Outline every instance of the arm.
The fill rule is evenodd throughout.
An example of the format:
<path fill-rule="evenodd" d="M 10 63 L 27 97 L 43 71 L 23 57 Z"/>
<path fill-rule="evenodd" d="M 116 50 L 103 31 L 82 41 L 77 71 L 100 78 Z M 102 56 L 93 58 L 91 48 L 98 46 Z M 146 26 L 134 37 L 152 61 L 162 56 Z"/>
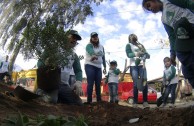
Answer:
<path fill-rule="evenodd" d="M 105 84 L 107 84 L 108 83 L 109 73 L 108 74 L 106 77 Z"/>
<path fill-rule="evenodd" d="M 2 68 L 3 64 L 3 62 L 0 63 L 0 68 Z"/>
<path fill-rule="evenodd" d="M 145 52 L 144 55 L 146 55 L 146 59 L 150 59 L 150 55 L 142 44 L 141 44 L 145 51 L 143 52 Z"/>
<path fill-rule="evenodd" d="M 164 71 L 163 73 L 163 85 L 165 85 L 166 81 L 166 77 Z"/>
<path fill-rule="evenodd" d="M 174 78 L 176 74 L 176 70 L 174 66 L 171 66 L 172 74 L 170 75 L 168 79 L 169 81 Z"/>
<path fill-rule="evenodd" d="M 170 47 L 170 55 L 176 57 L 176 54 L 174 48 L 176 36 L 175 35 L 173 28 L 163 23 L 165 29 L 169 37 Z"/>
<path fill-rule="evenodd" d="M 191 10 L 194 11 L 194 0 L 167 0 L 173 4 L 183 8 L 186 8 Z"/>
<path fill-rule="evenodd" d="M 126 47 L 125 52 L 126 50 L 127 57 L 130 58 L 137 57 L 134 55 L 136 54 L 132 52 L 130 44 L 127 44 Z"/>
<path fill-rule="evenodd" d="M 91 56 L 95 54 L 93 49 L 93 45 L 92 44 L 88 44 L 86 47 L 86 52 L 87 52 L 90 54 L 88 55 L 92 55 Z"/>
<path fill-rule="evenodd" d="M 75 60 L 73 64 L 73 67 L 76 78 L 76 81 L 82 81 L 82 71 L 79 58 L 78 57 L 76 53 L 75 56 Z"/>

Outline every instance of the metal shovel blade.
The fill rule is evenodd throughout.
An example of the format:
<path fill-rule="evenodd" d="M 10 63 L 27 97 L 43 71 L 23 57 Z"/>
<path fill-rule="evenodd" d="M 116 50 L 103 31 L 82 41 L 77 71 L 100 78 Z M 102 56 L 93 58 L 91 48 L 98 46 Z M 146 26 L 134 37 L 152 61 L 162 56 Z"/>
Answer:
<path fill-rule="evenodd" d="M 143 91 L 145 87 L 147 84 L 147 71 L 145 67 L 143 70 L 143 74 L 141 79 L 140 77 L 137 81 L 137 89 L 141 91 Z"/>
<path fill-rule="evenodd" d="M 13 91 L 15 96 L 16 96 L 20 99 L 24 101 L 27 101 L 37 98 L 42 96 L 36 94 L 32 92 L 27 90 L 20 86 L 18 86 L 13 90 L 15 91 Z"/>

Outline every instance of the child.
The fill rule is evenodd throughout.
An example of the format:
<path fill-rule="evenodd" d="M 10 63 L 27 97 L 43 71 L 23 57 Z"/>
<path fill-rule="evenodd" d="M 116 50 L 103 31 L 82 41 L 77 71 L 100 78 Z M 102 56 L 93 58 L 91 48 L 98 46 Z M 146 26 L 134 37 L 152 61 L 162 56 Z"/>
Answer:
<path fill-rule="evenodd" d="M 109 90 L 110 100 L 111 103 L 117 103 L 118 105 L 118 83 L 120 70 L 118 69 L 117 68 L 117 62 L 114 60 L 110 62 L 110 67 L 107 78 L 106 77 L 106 82 L 104 83 L 108 83 Z"/>
<path fill-rule="evenodd" d="M 174 66 L 172 65 L 171 64 L 171 59 L 169 57 L 165 57 L 163 61 L 164 61 L 165 71 L 164 69 L 163 81 L 163 85 L 165 88 L 165 90 L 163 96 L 163 103 L 162 107 L 165 107 L 166 105 L 169 94 L 170 92 L 171 94 L 171 103 L 169 107 L 174 107 L 175 99 L 175 93 L 178 81 L 178 78 L 176 76 L 176 70 Z"/>
<path fill-rule="evenodd" d="M 183 66 L 182 71 L 184 76 L 194 88 L 194 12 L 194 1 L 192 0 L 163 0 L 163 2 L 159 0 L 143 0 L 142 4 L 143 8 L 154 13 L 162 12 L 162 22 L 166 31 L 167 32 L 169 37 L 170 45 L 171 60 L 174 65 L 176 65 L 175 60 L 176 55 Z"/>

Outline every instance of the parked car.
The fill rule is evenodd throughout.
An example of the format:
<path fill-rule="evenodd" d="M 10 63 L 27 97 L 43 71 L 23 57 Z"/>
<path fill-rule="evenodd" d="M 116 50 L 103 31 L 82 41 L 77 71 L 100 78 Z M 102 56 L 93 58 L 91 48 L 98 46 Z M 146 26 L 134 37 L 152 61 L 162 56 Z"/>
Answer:
<path fill-rule="evenodd" d="M 156 103 L 158 98 L 161 96 L 161 92 L 156 91 L 156 90 L 151 87 L 148 87 L 148 102 L 151 103 Z M 120 99 L 125 100 L 130 104 L 133 104 L 133 89 L 132 89 L 128 92 L 123 92 L 121 97 L 120 98 Z M 138 103 L 142 103 L 143 101 L 143 92 L 142 91 L 138 91 Z"/>

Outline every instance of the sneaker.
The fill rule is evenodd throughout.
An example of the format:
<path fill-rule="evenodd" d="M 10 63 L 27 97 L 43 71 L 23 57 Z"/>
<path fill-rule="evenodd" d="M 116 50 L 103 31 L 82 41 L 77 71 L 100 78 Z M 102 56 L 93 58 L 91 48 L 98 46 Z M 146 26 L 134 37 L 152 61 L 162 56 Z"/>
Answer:
<path fill-rule="evenodd" d="M 144 108 L 149 108 L 150 107 L 148 103 L 149 102 L 144 102 L 143 105 Z"/>
<path fill-rule="evenodd" d="M 167 105 L 163 103 L 162 103 L 160 107 L 163 108 Z"/>
<path fill-rule="evenodd" d="M 175 105 L 171 103 L 170 105 L 169 103 L 169 108 L 174 108 L 175 106 Z"/>
<path fill-rule="evenodd" d="M 110 99 L 110 103 L 113 103 L 112 99 L 111 101 Z"/>
<path fill-rule="evenodd" d="M 135 103 L 131 106 L 134 108 L 138 108 L 138 104 Z"/>
<path fill-rule="evenodd" d="M 120 102 L 117 100 L 114 102 L 117 104 Z"/>

